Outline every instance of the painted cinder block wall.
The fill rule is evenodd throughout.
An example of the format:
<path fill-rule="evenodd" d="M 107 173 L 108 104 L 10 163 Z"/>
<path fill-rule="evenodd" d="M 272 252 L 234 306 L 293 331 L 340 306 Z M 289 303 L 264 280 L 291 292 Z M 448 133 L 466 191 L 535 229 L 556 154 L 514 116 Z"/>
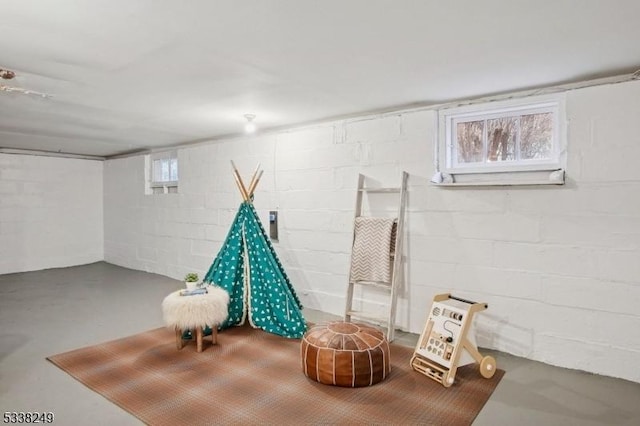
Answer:
<path fill-rule="evenodd" d="M 567 183 L 563 186 L 436 188 L 427 182 L 433 172 L 435 111 L 408 111 L 344 120 L 253 137 L 226 140 L 179 149 L 180 179 L 179 194 L 144 195 L 144 157 L 138 156 L 105 162 L 105 260 L 119 265 L 180 278 L 188 271 L 205 273 L 219 249 L 241 200 L 228 163 L 234 159 L 247 179 L 258 161 L 266 171 L 257 191 L 255 204 L 265 224 L 269 209 L 279 210 L 280 238 L 276 248 L 305 306 L 341 315 L 344 307 L 357 174 L 368 174 L 387 186 L 398 184 L 402 169 L 410 173 L 405 252 L 405 283 L 398 300 L 398 327 L 418 334 L 422 331 L 434 293 L 447 292 L 489 304 L 489 309 L 476 316 L 478 344 L 542 362 L 640 382 L 640 313 L 640 166 L 640 81 L 567 91 L 568 143 Z M 378 310 L 380 298 L 366 293 L 367 305 Z M 386 205 L 386 200 L 372 201 L 373 207 Z"/>
<path fill-rule="evenodd" d="M 90 160 L 7 154 L 0 153 L 0 274 L 28 271 L 85 264 L 104 260 L 103 221 L 103 162 Z"/>

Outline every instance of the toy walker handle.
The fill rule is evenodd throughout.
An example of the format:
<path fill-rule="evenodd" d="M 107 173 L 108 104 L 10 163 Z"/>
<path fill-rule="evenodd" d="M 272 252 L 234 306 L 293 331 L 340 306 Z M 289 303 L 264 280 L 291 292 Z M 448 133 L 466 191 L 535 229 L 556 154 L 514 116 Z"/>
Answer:
<path fill-rule="evenodd" d="M 474 305 L 472 304 L 476 304 L 479 302 L 476 302 L 469 300 L 449 295 L 449 298 L 452 299 L 469 304 Z M 484 304 L 485 308 L 488 308 L 488 304 Z"/>

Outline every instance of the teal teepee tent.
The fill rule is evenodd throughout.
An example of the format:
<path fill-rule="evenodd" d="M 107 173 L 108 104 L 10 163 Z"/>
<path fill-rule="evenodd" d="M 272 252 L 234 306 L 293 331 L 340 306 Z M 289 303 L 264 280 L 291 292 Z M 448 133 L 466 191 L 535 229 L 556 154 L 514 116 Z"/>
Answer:
<path fill-rule="evenodd" d="M 240 206 L 224 243 L 205 277 L 204 282 L 215 284 L 227 290 L 230 296 L 229 316 L 222 328 L 244 324 L 247 319 L 253 328 L 260 328 L 268 332 L 291 338 L 301 338 L 306 330 L 306 322 L 301 312 L 302 306 L 289 279 L 286 274 L 264 229 L 252 203 L 253 193 L 262 174 L 257 168 L 247 190 L 235 166 L 232 161 L 235 178 L 244 200 Z"/>

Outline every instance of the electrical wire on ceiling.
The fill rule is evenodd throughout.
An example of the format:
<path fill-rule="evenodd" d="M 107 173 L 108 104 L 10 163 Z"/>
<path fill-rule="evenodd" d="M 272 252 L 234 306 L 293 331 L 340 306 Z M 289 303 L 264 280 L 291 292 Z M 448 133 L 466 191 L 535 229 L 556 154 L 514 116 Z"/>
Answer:
<path fill-rule="evenodd" d="M 36 96 L 44 98 L 50 98 L 53 96 L 48 94 L 32 90 L 2 85 L 0 83 L 0 91 L 5 92 Z"/>
<path fill-rule="evenodd" d="M 35 96 L 45 98 L 49 98 L 53 96 L 51 95 L 33 90 L 21 88 L 21 87 L 10 86 L 2 84 L 0 84 L 0 92 L 17 93 L 27 95 Z M 0 79 L 5 80 L 11 80 L 16 77 L 16 73 L 8 69 L 0 68 Z"/>

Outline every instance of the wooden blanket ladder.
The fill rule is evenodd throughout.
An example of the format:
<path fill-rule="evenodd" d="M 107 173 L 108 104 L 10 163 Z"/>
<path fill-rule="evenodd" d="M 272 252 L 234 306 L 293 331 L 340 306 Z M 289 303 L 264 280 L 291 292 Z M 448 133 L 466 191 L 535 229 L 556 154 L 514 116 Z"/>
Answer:
<path fill-rule="evenodd" d="M 395 219 L 395 231 L 392 237 L 391 249 L 389 254 L 391 263 L 391 281 L 360 281 L 352 279 L 352 271 L 350 266 L 349 278 L 344 319 L 345 322 L 351 322 L 352 317 L 375 323 L 386 328 L 386 336 L 388 341 L 393 341 L 394 336 L 397 298 L 397 294 L 401 276 L 404 228 L 405 208 L 406 204 L 408 173 L 403 171 L 400 187 L 383 187 L 376 185 L 368 186 L 367 181 L 367 176 L 359 173 L 358 180 L 354 224 L 354 241 L 355 239 L 355 223 L 357 218 L 364 216 L 363 200 L 364 194 L 392 194 L 399 198 L 398 203 L 397 215 Z M 388 295 L 384 313 L 354 310 L 354 290 L 357 285 L 364 291 L 367 286 L 370 290 L 374 288 Z M 354 255 L 352 248 L 351 259 L 351 264 L 353 263 Z"/>

